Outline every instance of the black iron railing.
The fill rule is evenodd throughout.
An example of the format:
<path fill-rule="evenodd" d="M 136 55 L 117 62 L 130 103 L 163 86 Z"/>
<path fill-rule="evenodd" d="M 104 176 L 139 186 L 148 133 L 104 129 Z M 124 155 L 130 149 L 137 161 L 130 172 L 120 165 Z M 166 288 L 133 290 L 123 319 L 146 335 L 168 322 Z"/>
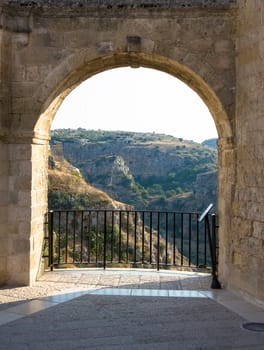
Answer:
<path fill-rule="evenodd" d="M 105 268 L 109 266 L 128 266 L 139 267 L 170 268 L 174 267 L 211 269 L 213 276 L 217 276 L 217 226 L 215 214 L 209 215 L 212 206 L 209 206 L 203 214 L 195 212 L 155 211 L 143 210 L 139 211 L 133 210 L 106 210 L 98 209 L 76 210 L 56 210 L 48 212 L 48 234 L 46 238 L 45 256 L 48 260 L 48 265 L 51 270 L 55 267 L 80 266 L 95 266 Z"/>

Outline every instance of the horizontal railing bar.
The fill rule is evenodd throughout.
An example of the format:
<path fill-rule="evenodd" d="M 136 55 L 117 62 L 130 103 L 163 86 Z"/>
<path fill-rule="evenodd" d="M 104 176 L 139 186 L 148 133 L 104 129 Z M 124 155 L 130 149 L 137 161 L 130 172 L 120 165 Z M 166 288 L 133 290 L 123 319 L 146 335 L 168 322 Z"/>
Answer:
<path fill-rule="evenodd" d="M 66 209 L 56 209 L 52 210 L 49 210 L 49 212 L 71 212 L 69 213 L 80 212 L 118 212 L 116 213 L 122 212 L 127 213 L 125 212 L 136 213 L 134 212 L 141 213 L 156 213 L 181 214 L 200 215 L 200 213 L 198 212 L 191 212 L 173 211 L 169 211 L 163 210 L 165 211 L 157 210 L 137 210 L 117 209 L 84 209 L 80 210 Z"/>

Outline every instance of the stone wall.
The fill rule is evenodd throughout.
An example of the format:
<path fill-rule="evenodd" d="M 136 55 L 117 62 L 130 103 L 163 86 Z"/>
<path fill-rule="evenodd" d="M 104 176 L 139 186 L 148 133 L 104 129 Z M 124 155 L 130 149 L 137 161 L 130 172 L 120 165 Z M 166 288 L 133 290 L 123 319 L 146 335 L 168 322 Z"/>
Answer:
<path fill-rule="evenodd" d="M 257 300 L 264 300 L 263 289 L 263 196 L 263 84 L 263 5 L 262 0 L 214 1 L 138 1 L 134 7 L 131 1 L 102 1 L 98 7 L 98 1 L 50 1 L 34 0 L 9 1 L 1 1 L 0 12 L 0 158 L 1 162 L 0 239 L 2 244 L 0 250 L 0 280 L 28 284 L 34 280 L 39 265 L 46 203 L 47 144 L 52 120 L 62 100 L 79 83 L 95 74 L 111 68 L 126 66 L 137 67 L 142 66 L 161 70 L 181 79 L 199 94 L 212 113 L 219 135 L 219 201 L 218 205 L 220 220 L 220 277 L 223 285 L 243 291 Z"/>
<path fill-rule="evenodd" d="M 232 209 L 232 234 L 233 240 L 232 261 L 228 283 L 230 287 L 238 289 L 256 299 L 264 301 L 264 266 L 263 262 L 264 240 L 264 125 L 263 111 L 264 91 L 264 68 L 263 64 L 264 54 L 264 25 L 263 21 L 264 11 L 264 2 L 260 0 L 240 0 L 239 5 L 237 44 L 238 55 L 236 64 L 237 68 L 236 102 L 236 142 L 237 148 L 235 194 Z"/>
<path fill-rule="evenodd" d="M 231 190 L 233 185 L 234 164 L 232 160 L 233 144 L 233 132 L 235 109 L 234 97 L 235 75 L 235 14 L 234 1 L 178 1 L 170 2 L 170 7 L 166 1 L 144 2 L 138 1 L 135 7 L 128 1 L 113 2 L 109 1 L 100 2 L 84 1 L 73 2 L 69 1 L 6 1 L 1 10 L 2 36 L 3 34 L 1 61 L 2 68 L 1 91 L 1 143 L 10 145 L 6 160 L 7 177 L 1 186 L 6 187 L 8 214 L 1 228 L 1 236 L 7 238 L 8 249 L 2 255 L 7 267 L 6 274 L 3 278 L 9 281 L 28 284 L 34 281 L 40 260 L 43 235 L 44 215 L 47 203 L 46 197 L 47 185 L 47 146 L 51 124 L 57 109 L 64 97 L 79 83 L 95 74 L 111 68 L 126 66 L 137 67 L 142 66 L 161 70 L 181 79 L 198 93 L 208 106 L 216 123 L 220 139 L 219 186 L 220 190 L 221 236 L 225 237 L 222 242 L 228 241 L 227 235 L 230 231 Z M 226 260 L 224 255 L 220 266 L 225 267 Z M 65 4 L 58 10 L 58 5 Z"/>
<path fill-rule="evenodd" d="M 7 238 L 6 240 L 7 232 L 8 202 L 8 167 L 7 161 L 8 145 L 0 144 L 0 161 L 1 165 L 0 170 L 0 285 L 6 281 L 7 277 L 7 261 L 6 257 L 7 245 Z"/>

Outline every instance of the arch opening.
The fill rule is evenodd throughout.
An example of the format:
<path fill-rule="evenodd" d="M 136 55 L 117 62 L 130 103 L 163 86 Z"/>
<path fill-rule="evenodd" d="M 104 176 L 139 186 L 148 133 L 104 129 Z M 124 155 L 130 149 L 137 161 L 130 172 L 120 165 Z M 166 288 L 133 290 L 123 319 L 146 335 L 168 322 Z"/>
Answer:
<path fill-rule="evenodd" d="M 13 272 L 6 279 L 13 279 L 22 284 L 30 284 L 35 281 L 39 267 L 42 251 L 42 246 L 44 231 L 45 214 L 47 210 L 47 184 L 48 144 L 52 122 L 57 111 L 64 98 L 78 85 L 83 81 L 96 74 L 113 68 L 124 67 L 142 67 L 155 69 L 169 74 L 181 80 L 198 93 L 207 106 L 213 117 L 219 136 L 219 144 L 218 207 L 220 222 L 220 237 L 222 232 L 222 241 L 219 245 L 225 248 L 221 250 L 222 259 L 221 268 L 224 276 L 228 276 L 228 265 L 230 256 L 228 241 L 228 233 L 230 229 L 230 212 L 232 200 L 233 162 L 234 155 L 231 122 L 220 100 L 211 86 L 196 73 L 178 62 L 163 56 L 138 52 L 121 52 L 102 57 L 92 58 L 90 52 L 85 50 L 78 54 L 70 56 L 53 70 L 39 86 L 32 97 L 35 120 L 33 117 L 28 126 L 27 135 L 32 135 L 32 144 L 28 144 L 29 136 L 21 146 L 14 145 L 14 149 L 23 149 L 23 162 L 26 155 L 25 164 L 19 163 L 30 176 L 29 186 L 23 193 L 24 201 L 20 204 L 24 207 L 27 202 L 30 219 L 25 221 L 25 225 L 21 228 L 25 237 L 25 248 L 17 258 L 17 262 L 24 259 L 26 268 L 18 275 L 12 268 L 6 267 Z"/>
<path fill-rule="evenodd" d="M 232 142 L 232 132 L 230 122 L 222 104 L 214 91 L 199 75 L 183 65 L 174 60 L 161 56 L 139 52 L 137 53 L 123 53 L 102 57 L 83 63 L 73 58 L 75 67 L 68 72 L 69 62 L 61 65 L 51 75 L 56 77 L 56 79 L 47 77 L 47 82 L 42 85 L 49 86 L 45 90 L 41 89 L 38 93 L 37 100 L 42 100 L 41 113 L 34 129 L 34 135 L 40 138 L 49 139 L 49 134 L 53 120 L 61 104 L 71 91 L 81 83 L 95 75 L 114 68 L 126 67 L 139 68 L 137 67 L 149 68 L 166 73 L 180 80 L 197 93 L 208 108 L 213 118 L 217 131 L 219 140 L 219 144 L 223 144 Z M 67 68 L 67 74 L 64 72 Z"/>
<path fill-rule="evenodd" d="M 101 171 L 96 165 L 90 166 L 93 156 L 86 155 L 86 167 L 79 156 L 78 145 L 67 147 L 67 142 L 62 141 L 65 157 L 80 170 L 89 183 L 94 184 L 117 200 L 134 206 L 138 209 L 195 210 L 203 211 L 209 203 L 214 203 L 216 209 L 216 176 L 217 151 L 212 149 L 204 150 L 202 142 L 211 139 L 217 140 L 217 133 L 212 116 L 203 102 L 196 93 L 176 78 L 164 73 L 151 69 L 132 69 L 118 68 L 101 73 L 86 80 L 65 99 L 56 116 L 52 129 L 67 129 L 63 131 L 55 131 L 52 139 L 57 140 L 64 137 L 78 138 L 82 135 L 82 148 L 88 150 L 95 141 L 94 150 L 90 149 L 91 153 L 97 152 L 95 139 L 108 145 L 109 151 L 99 148 L 98 152 L 103 152 L 97 157 L 120 157 L 128 173 L 123 175 L 127 181 L 126 186 L 134 188 L 134 194 L 137 199 L 132 200 L 125 189 L 125 183 L 114 186 L 111 175 L 113 165 L 109 160 L 99 164 L 108 168 L 108 174 L 100 175 Z M 134 164 L 135 153 L 134 158 L 126 154 L 126 148 L 134 143 L 133 137 L 131 133 L 135 133 L 135 148 L 139 147 L 140 143 L 145 142 L 145 151 L 143 164 L 138 158 L 138 165 Z M 191 203 L 190 195 L 198 197 L 200 192 L 206 194 L 199 201 L 199 206 Z M 190 206 L 175 203 L 177 199 L 176 195 L 182 198 L 189 199 Z M 162 161 L 166 154 L 173 154 L 177 158 L 172 157 L 170 166 Z M 154 157 L 159 158 L 160 166 L 167 170 L 157 172 L 154 161 Z M 184 161 L 179 170 L 180 158 L 189 156 L 187 163 L 193 166 L 189 169 Z M 50 199 L 50 209 L 59 209 L 58 203 L 53 207 Z M 91 143 L 85 144 L 85 138 L 91 138 Z M 202 181 L 209 186 L 207 191 L 207 185 L 202 191 Z M 51 148 L 54 152 L 56 148 L 54 142 Z M 146 133 L 143 140 L 139 133 Z M 196 183 L 198 174 L 200 183 Z M 115 147 L 110 146 L 114 140 Z M 114 137 L 111 132 L 117 133 Z M 196 161 L 199 156 L 200 162 Z M 74 131 L 69 129 L 79 129 Z"/>
<path fill-rule="evenodd" d="M 199 143 L 207 139 L 218 137 L 213 119 L 207 107 L 196 93 L 180 80 L 166 73 L 147 68 L 128 68 L 116 68 L 93 76 L 83 82 L 68 95 L 59 108 L 51 129 L 68 128 L 75 129 L 79 128 L 111 131 L 127 131 L 165 134 Z"/>
<path fill-rule="evenodd" d="M 110 69 L 122 67 L 141 67 L 155 69 L 169 74 L 179 79 L 185 83 L 198 94 L 207 106 L 214 120 L 219 137 L 219 177 L 218 186 L 220 195 L 218 198 L 218 207 L 220 207 L 220 221 L 225 214 L 226 210 L 225 201 L 226 201 L 225 194 L 229 189 L 222 191 L 224 184 L 223 180 L 225 179 L 226 173 L 222 166 L 225 158 L 223 154 L 226 150 L 230 151 L 232 140 L 232 134 L 230 122 L 221 102 L 213 90 L 199 75 L 188 68 L 168 58 L 155 55 L 149 55 L 141 53 L 120 53 L 122 54 L 113 55 L 88 61 L 84 64 L 78 65 L 75 61 L 76 69 L 71 70 L 65 74 L 65 66 L 58 67 L 56 72 L 58 75 L 56 81 L 61 82 L 58 84 L 54 84 L 50 90 L 45 94 L 42 90 L 41 98 L 45 101 L 42 106 L 42 112 L 35 127 L 35 136 L 48 140 L 51 126 L 55 115 L 60 105 L 66 96 L 80 83 L 96 74 L 101 73 Z"/>

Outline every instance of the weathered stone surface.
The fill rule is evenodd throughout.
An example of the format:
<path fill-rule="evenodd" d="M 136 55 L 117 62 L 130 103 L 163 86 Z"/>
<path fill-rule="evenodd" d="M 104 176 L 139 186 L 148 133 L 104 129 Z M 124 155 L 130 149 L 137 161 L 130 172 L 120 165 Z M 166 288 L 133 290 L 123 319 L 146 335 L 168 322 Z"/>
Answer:
<path fill-rule="evenodd" d="M 57 1 L 47 0 L 5 0 L 5 2 L 13 6 L 17 5 L 19 6 L 32 8 L 33 7 L 61 7 L 68 6 L 77 8 L 80 7 L 106 7 L 109 9 L 116 7 L 122 10 L 124 7 L 133 8 L 137 7 L 144 8 L 150 8 L 163 7 L 168 8 L 177 7 L 185 9 L 192 8 L 223 8 L 229 7 L 236 4 L 236 0 L 171 0 L 131 0 L 99 0 L 78 0 L 80 1 L 72 0 L 66 0 L 55 2 Z"/>
<path fill-rule="evenodd" d="M 227 276 L 229 285 L 263 301 L 263 292 L 260 288 L 263 283 L 263 252 L 264 247 L 263 232 L 264 214 L 263 207 L 264 189 L 263 177 L 264 173 L 263 164 L 263 115 L 261 116 L 263 93 L 263 70 L 261 51 L 264 26 L 260 18 L 264 12 L 263 2 L 257 1 L 238 1 L 239 9 L 238 15 L 237 50 L 238 54 L 237 69 L 237 76 L 236 128 L 236 180 L 234 184 L 235 189 L 231 215 L 232 229 L 230 233 L 232 237 L 232 256 L 236 263 L 230 266 Z M 223 244 L 228 244 L 228 238 Z"/>

